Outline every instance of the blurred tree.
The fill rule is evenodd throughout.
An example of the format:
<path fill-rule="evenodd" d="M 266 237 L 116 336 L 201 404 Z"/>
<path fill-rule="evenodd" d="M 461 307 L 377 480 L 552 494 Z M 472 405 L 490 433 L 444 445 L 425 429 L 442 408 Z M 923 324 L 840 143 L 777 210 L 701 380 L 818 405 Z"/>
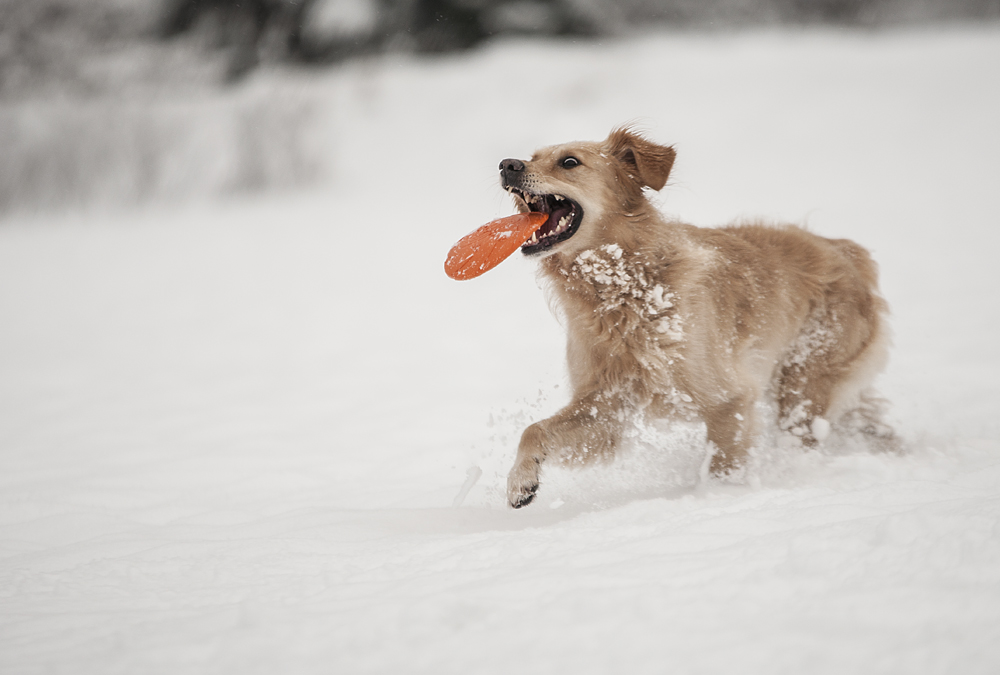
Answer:
<path fill-rule="evenodd" d="M 828 22 L 869 26 L 963 20 L 1000 20 L 1000 0 L 0 0 L 0 99 L 55 88 L 79 92 L 107 91 L 141 81 L 211 81 L 239 79 L 261 62 L 286 61 L 325 63 L 383 51 L 443 52 L 470 48 L 494 37 L 508 35 L 591 36 L 623 33 L 641 26 L 746 26 L 776 23 L 813 23 Z M 117 58 L 127 50 L 136 58 Z"/>
<path fill-rule="evenodd" d="M 800 20 L 817 21 L 826 21 L 840 23 L 854 23 L 859 20 L 866 5 L 876 4 L 879 0 L 794 0 L 793 7 L 794 15 Z"/>
<path fill-rule="evenodd" d="M 84 67 L 88 58 L 116 49 L 125 42 L 138 39 L 146 33 L 160 0 L 0 0 L 0 98 L 23 95 L 51 84 L 87 89 L 90 85 Z"/>
<path fill-rule="evenodd" d="M 424 52 L 444 52 L 470 48 L 495 35 L 514 33 L 544 35 L 592 35 L 600 33 L 601 17 L 608 12 L 594 12 L 603 0 L 163 0 L 164 6 L 159 34 L 167 38 L 190 32 L 202 33 L 210 46 L 231 51 L 231 76 L 237 78 L 261 60 L 262 44 L 280 45 L 272 50 L 268 57 L 323 62 L 390 49 Z"/>
<path fill-rule="evenodd" d="M 238 79 L 258 64 L 263 51 L 269 50 L 268 56 L 273 59 L 297 56 L 300 52 L 302 19 L 314 0 L 164 0 L 159 30 L 162 36 L 168 38 L 192 31 L 204 36 L 210 47 L 230 51 L 228 79 Z"/>

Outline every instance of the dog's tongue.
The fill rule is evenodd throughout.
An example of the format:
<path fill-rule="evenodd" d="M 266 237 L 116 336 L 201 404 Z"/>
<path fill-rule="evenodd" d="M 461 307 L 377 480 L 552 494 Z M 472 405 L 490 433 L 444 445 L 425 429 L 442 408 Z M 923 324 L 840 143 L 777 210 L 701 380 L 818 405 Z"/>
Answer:
<path fill-rule="evenodd" d="M 468 280 L 479 276 L 493 268 L 512 254 L 523 244 L 548 220 L 548 213 L 530 212 L 498 219 L 490 222 L 461 239 L 450 251 L 445 262 L 445 272 L 450 278 L 458 280 Z"/>

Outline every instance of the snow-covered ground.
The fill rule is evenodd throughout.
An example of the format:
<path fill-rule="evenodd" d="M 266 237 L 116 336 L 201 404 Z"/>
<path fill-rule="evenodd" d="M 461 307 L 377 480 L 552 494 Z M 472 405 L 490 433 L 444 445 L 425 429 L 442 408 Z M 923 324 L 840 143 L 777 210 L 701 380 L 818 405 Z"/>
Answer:
<path fill-rule="evenodd" d="M 595 46 L 507 42 L 467 57 L 362 62 L 316 76 L 261 72 L 251 88 L 278 82 L 325 101 L 330 168 L 326 183 L 295 193 L 119 211 L 8 216 L 0 225 L 0 668 L 5 673 L 991 673 L 1000 672 L 1000 309 L 1000 209 L 1000 29 L 891 34 L 777 33 L 655 36 Z M 806 223 L 822 235 L 851 237 L 873 249 L 894 314 L 895 351 L 881 384 L 907 448 L 900 457 L 839 443 L 812 453 L 766 446 L 747 486 L 698 484 L 699 428 L 656 429 L 613 465 L 579 472 L 548 468 L 536 504 L 508 511 L 501 492 L 521 428 L 557 408 L 564 399 L 563 336 L 535 282 L 531 263 L 515 257 L 474 282 L 450 282 L 441 267 L 454 240 L 512 207 L 495 182 L 497 161 L 557 141 L 603 138 L 612 126 L 630 120 L 679 151 L 674 176 L 657 201 L 663 209 L 703 226 L 755 215 Z M 478 469 L 483 474 L 463 499 L 455 499 Z"/>

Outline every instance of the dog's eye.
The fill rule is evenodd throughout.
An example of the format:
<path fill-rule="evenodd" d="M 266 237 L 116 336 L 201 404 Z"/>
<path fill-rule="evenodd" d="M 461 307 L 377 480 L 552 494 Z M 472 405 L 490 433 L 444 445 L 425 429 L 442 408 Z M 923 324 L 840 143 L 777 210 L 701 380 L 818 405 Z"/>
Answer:
<path fill-rule="evenodd" d="M 560 162 L 560 166 L 567 169 L 570 169 L 581 165 L 580 161 L 574 157 L 570 156 L 563 158 Z"/>

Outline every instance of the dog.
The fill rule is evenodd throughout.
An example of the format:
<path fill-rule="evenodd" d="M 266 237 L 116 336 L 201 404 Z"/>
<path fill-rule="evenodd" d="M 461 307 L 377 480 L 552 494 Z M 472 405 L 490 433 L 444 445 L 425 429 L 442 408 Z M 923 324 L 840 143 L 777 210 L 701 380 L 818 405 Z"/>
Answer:
<path fill-rule="evenodd" d="M 866 249 L 847 239 L 827 239 L 792 225 L 772 226 L 760 222 L 706 229 L 665 219 L 647 198 L 646 190 L 659 191 L 667 182 L 676 156 L 673 148 L 653 143 L 629 127 L 618 127 L 602 142 L 577 142 L 540 149 L 530 160 L 506 159 L 500 163 L 500 186 L 512 195 L 518 212 L 544 212 L 550 217 L 521 248 L 522 254 L 539 260 L 539 273 L 565 323 L 572 402 L 551 417 L 525 428 L 507 484 L 507 499 L 513 509 L 528 505 L 537 493 L 541 468 L 548 461 L 577 464 L 613 457 L 633 421 L 652 418 L 701 419 L 707 427 L 708 469 L 714 477 L 739 481 L 760 428 L 757 403 L 771 399 L 781 430 L 811 447 L 824 440 L 833 428 L 851 427 L 875 438 L 891 440 L 894 434 L 881 420 L 882 404 L 869 385 L 886 363 L 888 351 L 887 305 L 877 287 L 877 267 Z"/>

